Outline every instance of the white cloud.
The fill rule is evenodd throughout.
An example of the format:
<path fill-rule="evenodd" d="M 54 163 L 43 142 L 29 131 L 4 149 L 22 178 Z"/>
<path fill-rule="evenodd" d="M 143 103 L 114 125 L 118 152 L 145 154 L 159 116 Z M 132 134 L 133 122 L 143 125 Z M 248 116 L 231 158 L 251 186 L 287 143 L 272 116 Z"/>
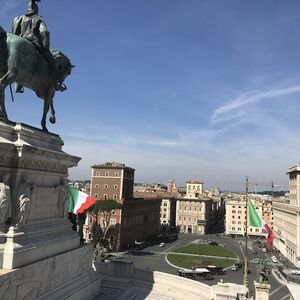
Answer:
<path fill-rule="evenodd" d="M 219 122 L 226 121 L 231 119 L 236 116 L 239 116 L 240 112 L 232 115 L 231 117 L 226 114 L 231 113 L 237 109 L 252 103 L 260 101 L 264 101 L 269 99 L 296 93 L 300 92 L 300 85 L 294 85 L 296 86 L 291 86 L 283 88 L 273 89 L 265 92 L 259 91 L 261 92 L 248 92 L 243 94 L 239 97 L 233 100 L 229 101 L 225 104 L 216 109 L 213 113 L 211 120 L 212 124 Z"/>

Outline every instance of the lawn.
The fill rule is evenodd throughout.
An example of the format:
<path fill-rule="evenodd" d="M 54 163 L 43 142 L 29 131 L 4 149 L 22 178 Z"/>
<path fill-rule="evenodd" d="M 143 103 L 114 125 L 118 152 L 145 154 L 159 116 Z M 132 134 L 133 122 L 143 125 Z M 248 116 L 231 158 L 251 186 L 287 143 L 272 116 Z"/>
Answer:
<path fill-rule="evenodd" d="M 201 255 L 216 256 L 233 258 L 237 258 L 237 255 L 231 250 L 225 247 L 219 246 L 215 246 L 203 244 L 199 245 L 194 244 L 190 244 L 190 245 L 184 247 L 178 248 L 177 249 L 172 251 L 172 252 L 181 253 L 194 254 Z"/>
<path fill-rule="evenodd" d="M 183 268 L 190 269 L 194 266 L 210 265 L 214 265 L 219 267 L 223 267 L 225 268 L 230 266 L 234 264 L 233 260 L 222 259 L 214 258 L 191 256 L 176 254 L 168 254 L 167 257 L 168 261 L 172 264 L 178 266 L 179 268 Z"/>

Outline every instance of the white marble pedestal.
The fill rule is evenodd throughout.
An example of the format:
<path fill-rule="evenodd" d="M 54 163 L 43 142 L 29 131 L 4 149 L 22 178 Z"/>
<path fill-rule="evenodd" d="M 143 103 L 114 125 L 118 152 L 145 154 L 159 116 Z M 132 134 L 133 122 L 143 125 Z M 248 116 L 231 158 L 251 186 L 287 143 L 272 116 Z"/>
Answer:
<path fill-rule="evenodd" d="M 66 153 L 62 150 L 63 142 L 59 136 L 20 123 L 4 122 L 0 121 L 0 299 L 69 299 L 91 299 L 100 292 L 100 280 L 97 274 L 92 270 L 92 250 L 89 245 L 81 247 L 78 234 L 72 230 L 66 211 L 69 198 L 65 186 L 69 168 L 76 166 L 80 158 Z"/>

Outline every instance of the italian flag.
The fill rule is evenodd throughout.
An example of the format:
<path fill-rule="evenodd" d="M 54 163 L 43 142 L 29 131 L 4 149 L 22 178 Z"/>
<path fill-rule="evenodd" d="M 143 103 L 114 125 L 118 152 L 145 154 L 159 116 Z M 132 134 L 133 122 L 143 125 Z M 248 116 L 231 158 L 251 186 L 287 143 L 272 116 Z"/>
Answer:
<path fill-rule="evenodd" d="M 274 234 L 273 232 L 268 225 L 262 218 L 260 214 L 258 214 L 258 213 L 251 200 L 252 199 L 248 199 L 247 203 L 248 217 L 248 223 L 250 226 L 262 229 L 262 232 L 263 234 L 266 238 L 269 246 L 272 247 L 273 240 L 274 238 Z"/>
<path fill-rule="evenodd" d="M 87 194 L 74 188 L 70 187 L 68 187 L 68 189 L 70 193 L 70 198 L 69 207 L 68 211 L 77 215 L 78 214 L 84 213 L 88 208 L 96 203 L 95 199 Z"/>

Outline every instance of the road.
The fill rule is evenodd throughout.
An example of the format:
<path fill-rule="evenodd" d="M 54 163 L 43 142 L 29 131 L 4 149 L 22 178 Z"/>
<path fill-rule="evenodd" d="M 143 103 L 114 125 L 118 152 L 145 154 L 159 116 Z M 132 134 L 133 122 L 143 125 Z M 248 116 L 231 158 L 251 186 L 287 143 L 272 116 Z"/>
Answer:
<path fill-rule="evenodd" d="M 178 240 L 169 243 L 165 243 L 165 247 L 160 247 L 157 245 L 147 247 L 139 251 L 132 251 L 124 255 L 123 259 L 127 261 L 133 261 L 137 268 L 152 271 L 159 271 L 171 274 L 177 274 L 177 269 L 168 264 L 165 259 L 165 255 L 175 249 L 192 243 L 207 243 L 209 239 L 224 245 L 234 251 L 239 256 L 240 260 L 243 260 L 244 247 L 244 243 L 243 239 L 217 236 L 213 235 L 199 236 L 188 234 L 180 234 Z M 271 260 L 269 254 L 261 252 L 252 240 L 248 240 L 249 269 L 251 272 L 249 275 L 249 287 L 250 291 L 254 292 L 254 287 L 253 282 L 256 278 L 257 263 L 260 259 L 264 259 L 269 269 L 275 268 L 277 266 Z M 289 299 L 289 292 L 287 286 L 280 284 L 270 273 L 269 278 L 269 282 L 271 286 L 270 295 L 270 300 L 285 300 Z M 229 268 L 224 275 L 217 276 L 212 280 L 203 282 L 212 286 L 213 285 L 220 281 L 221 278 L 224 282 L 230 282 L 239 284 L 243 284 L 243 272 L 241 268 L 239 271 L 233 271 Z M 258 250 L 258 254 L 252 254 L 252 249 Z"/>

